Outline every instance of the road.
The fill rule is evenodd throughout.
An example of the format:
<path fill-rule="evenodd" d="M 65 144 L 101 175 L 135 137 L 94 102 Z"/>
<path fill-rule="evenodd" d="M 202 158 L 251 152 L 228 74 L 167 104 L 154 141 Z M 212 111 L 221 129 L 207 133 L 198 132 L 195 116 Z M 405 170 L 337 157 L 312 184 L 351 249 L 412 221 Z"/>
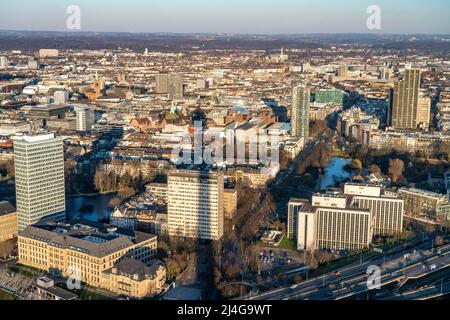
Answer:
<path fill-rule="evenodd" d="M 413 266 L 417 267 L 414 269 L 407 269 L 408 275 L 412 276 L 424 273 L 421 261 L 427 259 L 434 259 L 429 262 L 446 265 L 450 264 L 450 246 L 443 247 L 441 250 L 445 257 L 442 261 L 433 261 L 440 256 L 429 250 L 423 250 L 430 244 L 424 244 L 416 248 L 417 252 L 413 255 L 405 266 L 401 267 L 400 262 L 404 263 L 404 255 L 411 252 L 412 249 L 405 249 L 395 253 L 360 263 L 351 265 L 337 270 L 337 272 L 329 273 L 319 277 L 301 283 L 294 289 L 287 287 L 280 288 L 272 291 L 266 292 L 254 297 L 247 297 L 247 300 L 286 300 L 317 299 L 321 300 L 338 299 L 346 298 L 367 290 L 367 271 L 370 266 L 376 265 L 382 268 L 383 281 L 393 281 L 405 276 L 398 271 Z M 420 262 L 420 266 L 416 265 Z"/>
<path fill-rule="evenodd" d="M 382 299 L 383 300 L 427 300 L 437 298 L 445 295 L 450 294 L 450 282 L 443 282 L 434 285 L 422 287 L 418 289 L 406 292 L 390 297 Z"/>
<path fill-rule="evenodd" d="M 447 267 L 450 265 L 450 245 L 441 249 L 442 251 L 442 255 L 435 253 L 431 250 L 423 251 L 418 251 L 407 261 L 401 257 L 393 260 L 384 266 L 382 267 L 381 280 L 381 287 L 390 284 L 400 283 L 398 289 L 407 281 L 411 279 L 417 279 L 423 277 Z M 345 288 L 335 292 L 329 298 L 338 300 L 351 298 L 359 294 L 366 293 L 371 290 L 368 287 L 367 283 L 368 275 L 362 275 L 345 284 Z M 431 269 L 432 264 L 436 268 Z"/>

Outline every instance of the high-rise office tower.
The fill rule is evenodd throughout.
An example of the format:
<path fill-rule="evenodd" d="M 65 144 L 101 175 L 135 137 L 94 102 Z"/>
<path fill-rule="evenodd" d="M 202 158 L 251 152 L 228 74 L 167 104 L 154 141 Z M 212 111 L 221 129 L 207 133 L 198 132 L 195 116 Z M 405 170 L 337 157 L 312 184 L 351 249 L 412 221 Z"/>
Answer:
<path fill-rule="evenodd" d="M 81 105 L 82 106 L 77 106 L 74 108 L 76 113 L 76 130 L 78 131 L 85 132 L 91 130 L 91 129 L 95 123 L 95 111 L 88 108 L 87 106 Z"/>
<path fill-rule="evenodd" d="M 160 94 L 169 94 L 170 99 L 179 99 L 183 98 L 184 92 L 183 82 L 183 78 L 179 75 L 175 73 L 170 73 L 165 72 L 159 73 L 156 77 L 156 92 Z"/>
<path fill-rule="evenodd" d="M 224 205 L 223 195 L 224 191 L 224 177 L 222 173 L 216 173 L 196 171 L 174 171 L 169 173 L 168 178 L 168 228 L 170 236 L 177 236 L 189 238 L 194 238 L 210 240 L 217 240 L 221 239 L 223 235 Z"/>
<path fill-rule="evenodd" d="M 172 99 L 182 99 L 184 95 L 183 79 L 181 75 L 175 74 L 171 74 L 169 77 L 169 97 Z"/>
<path fill-rule="evenodd" d="M 164 94 L 169 92 L 169 73 L 165 72 L 161 72 L 156 75 L 156 93 L 160 94 Z"/>
<path fill-rule="evenodd" d="M 0 59 L 0 68 L 6 68 L 8 64 L 7 57 L 3 56 L 1 56 Z"/>
<path fill-rule="evenodd" d="M 292 97 L 291 123 L 291 135 L 294 137 L 304 138 L 305 142 L 308 138 L 309 134 L 309 121 L 310 99 L 310 92 L 309 88 L 305 85 L 299 85 L 294 87 Z"/>
<path fill-rule="evenodd" d="M 345 65 L 338 67 L 338 73 L 337 71 L 338 77 L 347 77 L 348 75 L 348 67 Z"/>
<path fill-rule="evenodd" d="M 417 129 L 420 124 L 420 117 L 418 116 L 419 110 L 419 93 L 420 87 L 421 71 L 417 69 L 407 69 L 405 72 L 405 76 L 403 80 L 395 81 L 394 86 L 391 92 L 388 115 L 388 125 L 398 129 Z"/>
<path fill-rule="evenodd" d="M 69 99 L 69 92 L 67 91 L 55 91 L 54 94 L 54 103 L 57 104 L 61 104 L 61 105 L 66 103 Z"/>
<path fill-rule="evenodd" d="M 65 220 L 65 188 L 64 171 L 63 138 L 55 137 L 53 133 L 45 135 L 27 136 L 16 137 L 14 143 L 14 152 L 16 183 L 16 193 L 18 220 L 18 224 L 19 230 L 23 230 L 28 226 L 41 221 L 50 220 Z"/>

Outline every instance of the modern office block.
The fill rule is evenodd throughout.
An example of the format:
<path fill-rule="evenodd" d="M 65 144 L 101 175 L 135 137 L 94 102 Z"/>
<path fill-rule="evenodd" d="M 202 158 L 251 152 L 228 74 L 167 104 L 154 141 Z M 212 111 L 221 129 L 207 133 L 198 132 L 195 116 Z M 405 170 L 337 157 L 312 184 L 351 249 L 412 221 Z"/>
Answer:
<path fill-rule="evenodd" d="M 95 112 L 94 110 L 90 110 L 87 106 L 77 106 L 75 107 L 76 117 L 76 130 L 82 132 L 90 131 L 95 123 Z"/>
<path fill-rule="evenodd" d="M 288 236 L 296 241 L 298 249 L 310 251 L 326 249 L 331 250 L 359 250 L 368 247 L 372 241 L 374 221 L 370 210 L 351 207 L 347 205 L 347 197 L 341 195 L 337 196 L 318 194 L 313 196 L 312 201 L 296 199 L 291 200 L 289 204 L 288 231 Z"/>
<path fill-rule="evenodd" d="M 63 139 L 55 136 L 51 133 L 46 135 L 26 136 L 16 137 L 14 143 L 14 154 L 16 185 L 16 193 L 19 231 L 30 225 L 45 220 L 65 220 L 65 189 Z"/>
<path fill-rule="evenodd" d="M 219 240 L 223 235 L 224 207 L 224 202 L 223 198 L 224 190 L 224 178 L 222 173 L 215 173 L 196 171 L 189 171 L 174 171 L 168 174 L 168 221 L 169 235 L 190 238 L 195 238 L 211 240 Z"/>

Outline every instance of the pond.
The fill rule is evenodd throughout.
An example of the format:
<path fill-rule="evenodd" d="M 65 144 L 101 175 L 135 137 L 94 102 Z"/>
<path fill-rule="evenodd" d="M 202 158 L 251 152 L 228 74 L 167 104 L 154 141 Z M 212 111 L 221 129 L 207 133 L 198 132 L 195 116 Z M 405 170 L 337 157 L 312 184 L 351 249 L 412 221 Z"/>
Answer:
<path fill-rule="evenodd" d="M 326 190 L 327 188 L 334 187 L 336 183 L 342 182 L 351 176 L 349 172 L 345 170 L 345 166 L 351 162 L 350 160 L 343 158 L 337 157 L 333 157 L 329 165 L 325 168 L 325 172 L 321 180 L 320 186 L 321 190 Z"/>
<path fill-rule="evenodd" d="M 109 201 L 116 195 L 114 194 L 109 194 L 105 195 L 85 196 L 68 197 L 66 200 L 66 208 L 68 220 L 82 219 L 95 222 L 99 221 L 105 218 L 109 218 L 112 212 L 108 205 Z"/>

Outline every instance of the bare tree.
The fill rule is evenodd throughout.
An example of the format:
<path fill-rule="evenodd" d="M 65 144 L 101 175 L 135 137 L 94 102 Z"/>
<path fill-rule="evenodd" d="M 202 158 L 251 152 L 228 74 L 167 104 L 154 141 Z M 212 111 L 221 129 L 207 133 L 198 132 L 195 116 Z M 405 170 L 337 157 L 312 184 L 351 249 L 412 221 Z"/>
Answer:
<path fill-rule="evenodd" d="M 405 168 L 404 162 L 402 160 L 398 159 L 391 159 L 389 162 L 389 175 L 391 178 L 393 182 L 398 182 L 399 180 L 402 176 L 404 172 Z"/>
<path fill-rule="evenodd" d="M 369 167 L 369 171 L 373 174 L 377 176 L 380 176 L 382 172 L 381 171 L 380 167 L 377 165 L 373 164 Z"/>

